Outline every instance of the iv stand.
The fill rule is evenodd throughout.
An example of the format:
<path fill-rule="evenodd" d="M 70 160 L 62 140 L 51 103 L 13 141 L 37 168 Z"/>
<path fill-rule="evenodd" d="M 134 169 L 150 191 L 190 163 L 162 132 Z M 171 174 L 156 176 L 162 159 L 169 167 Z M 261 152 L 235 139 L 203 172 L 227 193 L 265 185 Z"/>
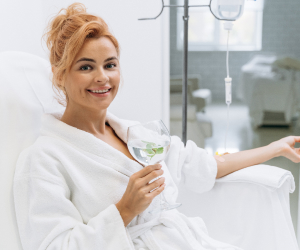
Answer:
<path fill-rule="evenodd" d="M 183 18 L 184 24 L 184 31 L 183 58 L 183 79 L 182 90 L 183 104 L 182 117 L 183 121 L 182 126 L 182 140 L 184 144 L 185 145 L 186 145 L 187 135 L 187 93 L 188 71 L 188 29 L 189 11 L 189 7 L 209 7 L 210 10 L 216 19 L 226 21 L 231 21 L 233 20 L 221 19 L 220 19 L 212 12 L 211 5 L 212 0 L 210 0 L 210 1 L 209 5 L 189 5 L 189 0 L 184 0 L 184 5 L 166 5 L 164 4 L 164 0 L 162 0 L 162 8 L 160 12 L 156 17 L 152 18 L 141 18 L 137 20 L 154 20 L 159 17 L 162 13 L 165 7 L 183 7 L 184 9 L 184 14 Z"/>

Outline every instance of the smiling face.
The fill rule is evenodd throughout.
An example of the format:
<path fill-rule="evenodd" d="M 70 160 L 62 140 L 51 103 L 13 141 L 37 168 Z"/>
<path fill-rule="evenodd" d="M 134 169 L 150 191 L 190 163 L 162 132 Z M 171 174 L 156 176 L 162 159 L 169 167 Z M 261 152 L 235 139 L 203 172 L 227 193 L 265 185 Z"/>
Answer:
<path fill-rule="evenodd" d="M 107 109 L 117 94 L 120 81 L 120 70 L 118 57 L 116 49 L 114 45 L 108 37 L 101 37 L 99 38 L 93 38 L 87 39 L 75 58 L 69 72 L 66 77 L 65 86 L 69 101 L 67 107 L 88 109 L 98 111 L 105 109 Z M 104 91 L 109 90 L 107 93 L 97 94 L 92 93 L 91 90 L 99 90 Z"/>

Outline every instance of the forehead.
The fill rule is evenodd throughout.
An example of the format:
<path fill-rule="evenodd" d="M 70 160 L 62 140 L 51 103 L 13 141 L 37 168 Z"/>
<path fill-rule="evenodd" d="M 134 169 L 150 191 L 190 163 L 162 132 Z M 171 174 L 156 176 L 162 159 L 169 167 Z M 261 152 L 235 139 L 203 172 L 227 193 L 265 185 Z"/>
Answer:
<path fill-rule="evenodd" d="M 117 57 L 117 53 L 116 49 L 114 45 L 110 39 L 106 37 L 100 37 L 98 38 L 88 38 L 84 43 L 84 44 L 78 53 L 75 59 L 75 61 L 81 57 L 86 57 L 103 59 L 104 60 L 108 57 L 114 56 Z"/>

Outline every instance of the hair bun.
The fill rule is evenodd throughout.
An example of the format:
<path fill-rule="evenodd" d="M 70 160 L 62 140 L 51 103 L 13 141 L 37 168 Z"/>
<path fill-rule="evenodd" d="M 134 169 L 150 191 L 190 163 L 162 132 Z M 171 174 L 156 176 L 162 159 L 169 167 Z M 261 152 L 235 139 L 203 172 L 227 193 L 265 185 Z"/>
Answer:
<path fill-rule="evenodd" d="M 79 14 L 85 14 L 86 12 L 86 6 L 85 8 L 84 4 L 77 2 L 74 3 L 67 7 L 67 9 L 63 9 L 66 11 L 66 18 L 68 18 L 74 15 Z"/>

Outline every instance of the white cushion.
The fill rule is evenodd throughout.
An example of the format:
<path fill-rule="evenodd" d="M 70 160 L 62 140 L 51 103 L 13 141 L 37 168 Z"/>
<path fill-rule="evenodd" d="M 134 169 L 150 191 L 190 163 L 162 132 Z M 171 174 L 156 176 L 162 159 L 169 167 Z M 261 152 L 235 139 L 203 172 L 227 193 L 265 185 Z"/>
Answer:
<path fill-rule="evenodd" d="M 15 217 L 15 212 L 13 200 L 13 193 L 12 186 L 16 161 L 21 151 L 32 144 L 38 136 L 41 123 L 41 116 L 43 113 L 56 112 L 63 112 L 65 108 L 58 103 L 54 98 L 54 93 L 52 89 L 52 84 L 50 80 L 51 68 L 50 64 L 47 60 L 31 54 L 15 51 L 0 52 L 0 83 L 1 87 L 0 96 L 0 134 L 1 138 L 0 143 L 0 177 L 0 198 L 1 202 L 0 221 L 0 233 L 1 237 L 0 244 L 0 249 L 21 249 L 21 247 Z"/>

